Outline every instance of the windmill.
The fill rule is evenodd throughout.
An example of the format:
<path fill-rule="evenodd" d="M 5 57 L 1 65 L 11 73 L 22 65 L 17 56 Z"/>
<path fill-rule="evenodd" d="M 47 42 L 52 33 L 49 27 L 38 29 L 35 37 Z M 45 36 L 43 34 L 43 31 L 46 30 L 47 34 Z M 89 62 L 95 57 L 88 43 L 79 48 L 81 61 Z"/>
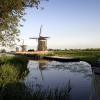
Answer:
<path fill-rule="evenodd" d="M 16 52 L 19 52 L 19 50 L 18 46 L 21 47 L 21 52 L 25 52 L 26 51 L 27 45 L 24 44 L 24 39 L 20 39 L 22 40 L 22 44 L 21 45 L 17 45 L 16 50 Z"/>
<path fill-rule="evenodd" d="M 21 46 L 22 50 L 22 52 L 25 52 L 27 47 L 28 46 L 24 44 L 24 38 Z"/>
<path fill-rule="evenodd" d="M 48 38 L 50 37 L 46 37 L 42 36 L 42 28 L 43 26 L 41 24 L 39 35 L 39 37 L 33 38 L 35 37 L 29 39 L 34 39 L 38 40 L 38 45 L 37 50 L 40 51 L 46 51 L 47 49 L 47 38 Z"/>

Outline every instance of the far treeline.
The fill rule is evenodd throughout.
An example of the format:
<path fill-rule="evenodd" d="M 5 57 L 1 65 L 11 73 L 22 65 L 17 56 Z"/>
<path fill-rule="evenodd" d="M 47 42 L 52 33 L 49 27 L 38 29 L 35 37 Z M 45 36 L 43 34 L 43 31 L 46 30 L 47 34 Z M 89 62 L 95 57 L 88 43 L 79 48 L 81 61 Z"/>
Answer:
<path fill-rule="evenodd" d="M 50 51 L 100 51 L 100 48 L 87 48 L 85 49 L 47 49 Z"/>

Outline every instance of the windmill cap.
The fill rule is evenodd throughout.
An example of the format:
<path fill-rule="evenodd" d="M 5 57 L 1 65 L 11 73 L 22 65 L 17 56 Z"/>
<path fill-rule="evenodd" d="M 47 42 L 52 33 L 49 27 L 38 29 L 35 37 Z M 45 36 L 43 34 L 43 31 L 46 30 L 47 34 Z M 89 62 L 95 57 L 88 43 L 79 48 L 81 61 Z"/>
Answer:
<path fill-rule="evenodd" d="M 50 37 L 44 37 L 40 36 L 38 39 L 43 40 L 45 40 Z"/>

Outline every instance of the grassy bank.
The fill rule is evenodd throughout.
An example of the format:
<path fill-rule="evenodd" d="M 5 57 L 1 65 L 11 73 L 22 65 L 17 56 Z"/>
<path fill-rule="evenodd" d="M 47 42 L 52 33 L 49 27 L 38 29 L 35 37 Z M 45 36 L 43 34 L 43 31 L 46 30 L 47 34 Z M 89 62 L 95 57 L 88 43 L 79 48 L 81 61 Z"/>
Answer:
<path fill-rule="evenodd" d="M 14 56 L 10 56 L 2 55 L 0 58 L 0 87 L 1 87 L 9 83 L 16 82 L 25 76 L 25 74 L 29 71 L 27 69 L 27 65 L 28 59 Z"/>

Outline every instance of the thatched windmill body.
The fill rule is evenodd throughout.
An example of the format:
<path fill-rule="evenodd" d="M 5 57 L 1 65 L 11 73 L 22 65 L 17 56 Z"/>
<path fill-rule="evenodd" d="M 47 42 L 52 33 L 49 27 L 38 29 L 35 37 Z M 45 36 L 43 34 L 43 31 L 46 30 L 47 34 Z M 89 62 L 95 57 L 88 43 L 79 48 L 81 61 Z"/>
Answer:
<path fill-rule="evenodd" d="M 38 44 L 37 49 L 39 51 L 46 51 L 47 49 L 47 38 L 48 38 L 50 37 L 46 37 L 42 36 L 42 26 L 41 24 L 39 36 L 38 38 L 31 38 L 29 39 L 34 39 L 38 40 Z"/>

